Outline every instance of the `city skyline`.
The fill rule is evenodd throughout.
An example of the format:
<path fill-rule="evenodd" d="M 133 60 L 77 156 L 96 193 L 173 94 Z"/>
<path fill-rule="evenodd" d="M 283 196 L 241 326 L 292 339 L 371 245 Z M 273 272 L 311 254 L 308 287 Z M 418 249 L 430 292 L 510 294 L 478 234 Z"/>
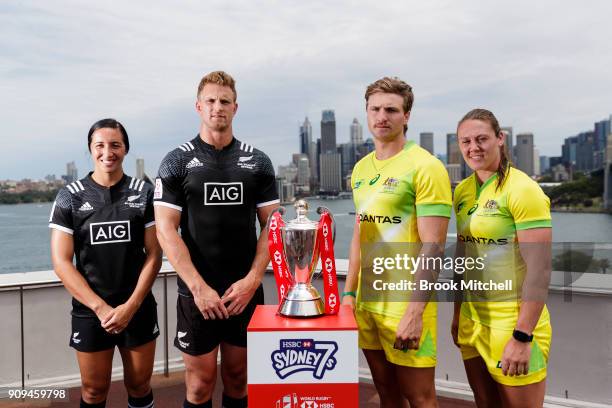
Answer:
<path fill-rule="evenodd" d="M 167 152 L 197 135 L 199 120 L 194 110 L 195 90 L 203 73 L 222 68 L 236 77 L 239 108 L 234 121 L 236 136 L 269 154 L 275 166 L 286 162 L 285 151 L 295 151 L 295 126 L 307 116 L 317 124 L 321 109 L 335 108 L 338 143 L 346 142 L 353 117 L 366 124 L 364 92 L 368 84 L 385 75 L 398 76 L 414 87 L 415 102 L 410 119 L 408 137 L 416 141 L 420 132 L 434 132 L 436 146 L 442 146 L 445 134 L 453 131 L 462 114 L 475 107 L 490 108 L 503 124 L 513 124 L 515 133 L 534 132 L 541 155 L 557 156 L 563 140 L 584 130 L 586 121 L 605 119 L 612 108 L 612 77 L 608 74 L 612 54 L 605 52 L 612 29 L 607 21 L 612 9 L 610 1 L 592 1 L 588 7 L 545 0 L 536 3 L 521 1 L 494 5 L 482 0 L 465 3 L 403 3 L 307 2 L 284 7 L 272 2 L 263 5 L 246 2 L 209 4 L 187 3 L 176 4 L 133 2 L 92 3 L 75 7 L 71 1 L 61 0 L 52 3 L 27 2 L 0 5 L 3 33 L 0 47 L 3 73 L 0 77 L 3 161 L 0 178 L 34 178 L 62 171 L 65 162 L 74 160 L 82 173 L 91 168 L 85 141 L 90 124 L 104 117 L 115 117 L 126 126 L 132 145 L 125 169 L 135 169 L 135 158 L 144 158 L 150 175 Z M 222 41 L 211 41 L 208 31 L 224 33 Z M 375 15 L 385 15 L 384 24 L 371 21 Z M 320 136 L 316 125 L 312 139 Z"/>

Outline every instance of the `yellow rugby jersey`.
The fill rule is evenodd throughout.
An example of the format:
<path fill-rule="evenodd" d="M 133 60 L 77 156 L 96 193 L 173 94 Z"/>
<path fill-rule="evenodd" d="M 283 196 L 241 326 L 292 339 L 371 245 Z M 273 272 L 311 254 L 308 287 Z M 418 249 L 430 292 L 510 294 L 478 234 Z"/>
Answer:
<path fill-rule="evenodd" d="M 455 189 L 453 202 L 456 215 L 458 240 L 465 243 L 466 257 L 483 257 L 484 270 L 465 271 L 464 281 L 504 282 L 509 279 L 512 283 L 512 290 L 487 291 L 467 290 L 461 310 L 464 316 L 488 326 L 509 329 L 515 327 L 518 316 L 521 289 L 526 270 L 526 266 L 521 256 L 517 243 L 517 231 L 535 228 L 551 228 L 550 201 L 536 182 L 520 170 L 510 167 L 502 186 L 497 190 L 497 174 L 493 175 L 480 186 L 475 173 L 461 182 Z M 540 323 L 548 321 L 549 315 L 545 306 L 540 319 Z"/>
<path fill-rule="evenodd" d="M 421 243 L 417 227 L 417 217 L 428 216 L 437 216 L 450 217 L 452 201 L 449 177 L 442 163 L 428 152 L 411 141 L 407 141 L 402 151 L 387 160 L 377 160 L 373 151 L 359 161 L 354 167 L 351 178 L 355 208 L 359 218 L 362 267 L 360 271 L 358 291 L 358 307 L 373 312 L 401 318 L 407 306 L 407 302 L 398 300 L 406 299 L 409 295 L 395 293 L 395 297 L 388 291 L 376 292 L 375 299 L 370 296 L 363 297 L 362 282 L 363 274 L 372 274 L 371 264 L 366 265 L 373 256 L 383 256 L 384 251 L 371 250 L 378 243 Z M 430 302 L 430 310 L 435 313 L 435 304 Z M 405 279 L 411 279 L 410 273 L 406 272 Z M 377 254 L 365 254 L 369 251 Z M 387 256 L 395 256 L 392 252 Z"/>

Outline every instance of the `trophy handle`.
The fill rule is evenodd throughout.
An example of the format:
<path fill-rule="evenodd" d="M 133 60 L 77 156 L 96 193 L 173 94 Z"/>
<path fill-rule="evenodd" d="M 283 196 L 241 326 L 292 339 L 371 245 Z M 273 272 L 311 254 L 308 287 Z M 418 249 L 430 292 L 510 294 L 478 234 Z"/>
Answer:
<path fill-rule="evenodd" d="M 276 208 L 270 213 L 270 214 L 267 220 L 266 227 L 267 228 L 272 217 L 276 212 L 279 212 L 281 216 L 284 215 L 285 211 L 285 208 L 280 206 Z"/>
<path fill-rule="evenodd" d="M 330 216 L 332 223 L 332 240 L 333 244 L 335 244 L 336 232 L 336 223 L 333 215 L 330 210 L 326 207 L 320 205 L 317 209 L 317 213 L 320 215 L 324 214 L 322 213 L 326 213 Z"/>

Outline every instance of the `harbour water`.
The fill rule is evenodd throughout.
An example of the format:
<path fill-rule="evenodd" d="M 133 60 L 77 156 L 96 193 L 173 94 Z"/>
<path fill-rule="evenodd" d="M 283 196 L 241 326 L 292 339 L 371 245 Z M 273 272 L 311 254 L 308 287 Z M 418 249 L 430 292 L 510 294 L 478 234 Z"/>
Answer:
<path fill-rule="evenodd" d="M 51 269 L 48 221 L 52 203 L 37 204 L 0 205 L 0 273 L 22 272 Z M 603 244 L 612 243 L 612 215 L 601 214 L 553 213 L 553 241 L 557 243 L 566 242 L 579 242 Z M 309 201 L 311 211 L 308 216 L 313 220 L 319 218 L 314 209 L 321 205 L 328 207 L 334 215 L 337 222 L 337 235 L 335 249 L 337 258 L 344 259 L 348 258 L 348 249 L 355 217 L 353 203 L 351 199 L 327 200 L 313 200 Z M 453 241 L 452 235 L 455 231 L 455 221 L 453 217 L 449 224 L 449 241 Z M 286 206 L 287 210 L 286 219 L 294 218 L 293 206 Z"/>

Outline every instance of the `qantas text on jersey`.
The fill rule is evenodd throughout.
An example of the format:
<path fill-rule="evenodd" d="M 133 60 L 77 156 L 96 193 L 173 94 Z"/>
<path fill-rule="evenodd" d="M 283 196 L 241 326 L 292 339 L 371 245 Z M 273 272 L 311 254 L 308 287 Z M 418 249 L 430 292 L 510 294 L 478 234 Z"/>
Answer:
<path fill-rule="evenodd" d="M 131 238 L 130 233 L 130 222 L 126 220 L 127 221 L 117 221 L 93 223 L 90 224 L 90 239 L 92 245 L 116 243 L 121 242 L 130 242 Z"/>
<path fill-rule="evenodd" d="M 204 182 L 204 205 L 239 205 L 243 204 L 243 183 L 241 182 L 220 183 L 210 182 Z"/>

